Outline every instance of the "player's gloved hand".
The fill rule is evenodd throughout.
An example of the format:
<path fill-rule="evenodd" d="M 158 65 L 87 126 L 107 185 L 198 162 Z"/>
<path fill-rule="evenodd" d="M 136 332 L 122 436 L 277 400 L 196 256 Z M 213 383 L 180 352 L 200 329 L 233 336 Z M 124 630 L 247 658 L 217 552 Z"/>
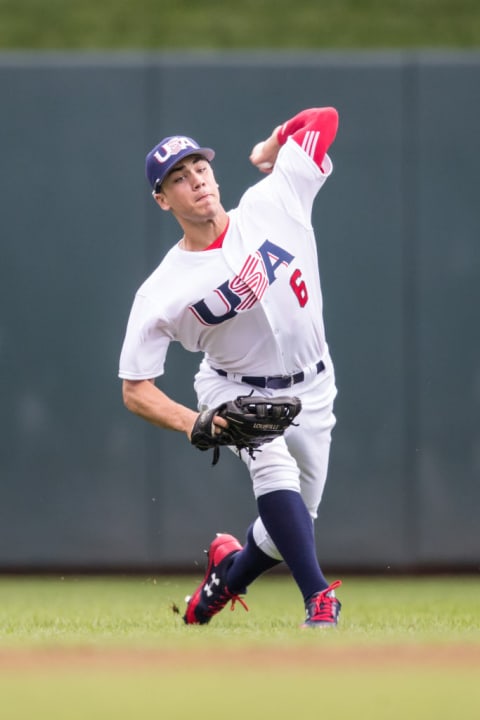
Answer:
<path fill-rule="evenodd" d="M 191 443 L 200 450 L 214 449 L 213 465 L 217 464 L 219 457 L 219 447 L 224 446 L 234 446 L 240 451 L 245 449 L 253 459 L 262 444 L 269 442 L 284 434 L 285 430 L 291 425 L 301 410 L 301 402 L 299 398 L 286 396 L 271 398 L 250 395 L 238 397 L 215 408 L 201 412 L 194 423 L 191 435 Z M 228 421 L 228 427 L 221 428 L 213 422 L 215 415 Z"/>

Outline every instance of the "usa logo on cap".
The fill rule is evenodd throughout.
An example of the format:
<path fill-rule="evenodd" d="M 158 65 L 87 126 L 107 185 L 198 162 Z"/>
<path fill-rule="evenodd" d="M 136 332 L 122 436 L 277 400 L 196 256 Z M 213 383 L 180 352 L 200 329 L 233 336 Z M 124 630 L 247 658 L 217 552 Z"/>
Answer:
<path fill-rule="evenodd" d="M 155 159 L 159 162 L 162 163 L 166 162 L 172 155 L 176 155 L 183 150 L 188 148 L 199 149 L 198 144 L 193 140 L 187 137 L 177 136 L 169 139 L 164 143 L 160 147 L 154 154 Z"/>
<path fill-rule="evenodd" d="M 159 187 L 173 166 L 183 158 L 189 155 L 196 154 L 203 155 L 208 161 L 212 161 L 216 153 L 210 148 L 201 147 L 194 139 L 184 136 L 170 136 L 165 138 L 148 153 L 146 157 L 146 175 L 153 188 Z"/>

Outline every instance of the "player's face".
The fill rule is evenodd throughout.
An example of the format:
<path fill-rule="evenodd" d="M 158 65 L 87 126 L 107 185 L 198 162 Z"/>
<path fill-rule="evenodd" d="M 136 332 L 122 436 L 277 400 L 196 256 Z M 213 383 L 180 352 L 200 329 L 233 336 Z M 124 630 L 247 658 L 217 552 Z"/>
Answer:
<path fill-rule="evenodd" d="M 218 186 L 209 162 L 204 157 L 192 155 L 185 158 L 175 165 L 162 184 L 161 192 L 154 197 L 162 209 L 169 210 L 180 220 L 199 221 L 212 218 L 216 215 L 221 207 Z"/>

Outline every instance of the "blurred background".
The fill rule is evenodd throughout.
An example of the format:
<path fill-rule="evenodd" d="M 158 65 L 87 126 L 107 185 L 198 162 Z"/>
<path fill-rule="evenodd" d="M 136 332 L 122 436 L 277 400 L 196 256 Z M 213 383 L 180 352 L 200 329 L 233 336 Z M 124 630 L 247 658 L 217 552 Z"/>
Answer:
<path fill-rule="evenodd" d="M 480 183 L 480 3 L 476 0 L 283 0 L 175 0 L 82 0 L 0 0 L 0 572 L 196 570 L 199 553 L 216 531 L 232 532 L 241 538 L 256 512 L 248 477 L 241 463 L 227 451 L 213 469 L 210 456 L 190 447 L 183 436 L 153 428 L 124 410 L 117 373 L 119 353 L 134 292 L 180 235 L 176 224 L 153 204 L 144 175 L 144 154 L 163 136 L 183 132 L 216 149 L 215 170 L 227 209 L 258 176 L 248 161 L 249 149 L 281 122 L 308 106 L 333 105 L 340 111 L 340 129 L 332 150 L 335 172 L 318 197 L 314 209 L 328 335 L 339 387 L 329 478 L 317 525 L 318 550 L 325 569 L 381 572 L 443 570 L 478 571 L 480 563 Z M 160 386 L 179 401 L 194 406 L 192 379 L 201 358 L 172 345 Z"/>

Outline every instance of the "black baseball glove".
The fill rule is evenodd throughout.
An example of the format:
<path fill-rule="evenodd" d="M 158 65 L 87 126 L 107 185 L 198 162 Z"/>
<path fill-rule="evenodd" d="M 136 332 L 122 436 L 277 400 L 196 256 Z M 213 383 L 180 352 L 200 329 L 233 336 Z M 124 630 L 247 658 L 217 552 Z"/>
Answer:
<path fill-rule="evenodd" d="M 217 407 L 200 413 L 194 425 L 191 436 L 191 443 L 202 451 L 214 449 L 213 465 L 217 464 L 219 457 L 219 450 L 221 446 L 235 446 L 239 451 L 246 449 L 253 460 L 260 446 L 282 435 L 302 409 L 300 398 L 287 396 L 281 397 L 267 398 L 259 396 L 240 396 Z M 216 427 L 213 423 L 214 416 L 220 416 L 228 421 L 228 428 L 222 429 L 220 433 L 215 433 Z"/>

